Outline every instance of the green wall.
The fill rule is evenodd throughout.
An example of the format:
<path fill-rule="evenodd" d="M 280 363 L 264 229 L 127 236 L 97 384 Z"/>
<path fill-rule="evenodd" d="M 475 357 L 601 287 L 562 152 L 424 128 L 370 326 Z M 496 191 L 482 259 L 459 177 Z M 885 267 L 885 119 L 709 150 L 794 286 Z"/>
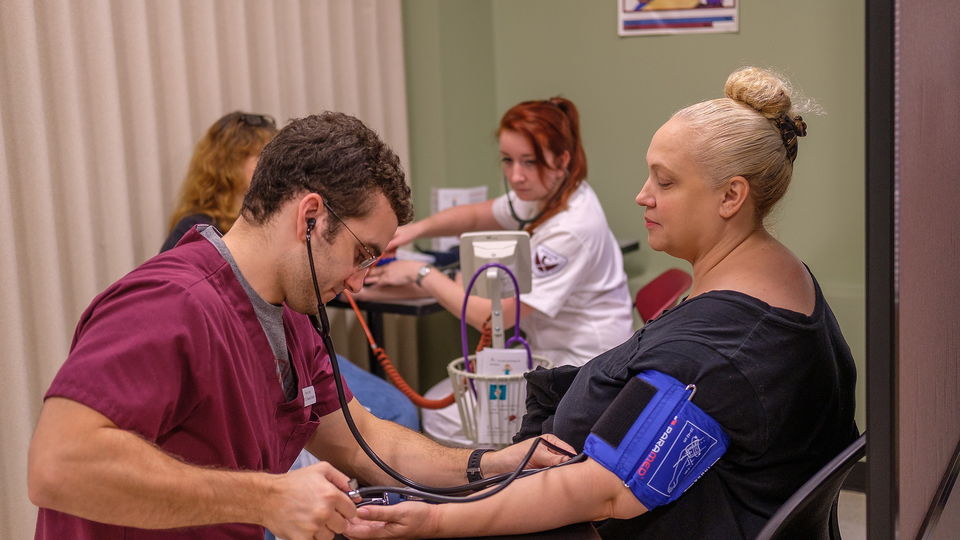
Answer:
<path fill-rule="evenodd" d="M 498 112 L 496 97 L 492 13 L 489 2 L 472 2 L 425 0 L 404 1 L 403 7 L 408 106 L 411 140 L 410 175 L 415 194 L 415 205 L 418 216 L 428 215 L 430 208 L 430 189 L 434 186 L 463 187 L 485 184 L 498 177 L 498 158 L 494 135 Z"/>
<path fill-rule="evenodd" d="M 633 291 L 664 268 L 687 264 L 645 247 L 640 209 L 632 201 L 646 176 L 644 156 L 651 135 L 675 110 L 697 101 L 721 96 L 725 77 L 742 64 L 772 68 L 788 76 L 803 94 L 815 100 L 826 114 L 806 116 L 809 136 L 802 140 L 791 191 L 768 222 L 773 232 L 811 266 L 835 311 L 858 362 L 860 376 L 858 421 L 864 429 L 863 393 L 865 341 L 864 320 L 864 2 L 763 0 L 741 3 L 739 33 L 620 38 L 616 33 L 616 2 L 572 0 L 404 0 L 404 21 L 411 144 L 411 175 L 419 215 L 428 213 L 430 187 L 488 184 L 495 195 L 501 191 L 493 132 L 501 113 L 518 101 L 562 95 L 574 101 L 580 110 L 584 143 L 589 161 L 589 181 L 600 197 L 615 235 L 641 239 L 641 251 L 624 258 Z M 420 333 L 424 355 L 452 359 L 444 342 L 456 340 L 450 329 L 431 320 Z M 443 376 L 443 372 L 423 375 L 430 381 Z"/>

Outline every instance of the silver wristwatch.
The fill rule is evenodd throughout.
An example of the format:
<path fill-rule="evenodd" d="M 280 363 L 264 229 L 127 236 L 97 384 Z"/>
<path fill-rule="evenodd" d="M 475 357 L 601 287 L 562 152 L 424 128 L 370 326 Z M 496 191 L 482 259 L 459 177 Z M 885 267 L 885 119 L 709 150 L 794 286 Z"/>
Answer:
<path fill-rule="evenodd" d="M 425 263 L 417 272 L 417 276 L 415 279 L 415 283 L 417 286 L 421 286 L 422 281 L 433 269 L 431 265 Z"/>

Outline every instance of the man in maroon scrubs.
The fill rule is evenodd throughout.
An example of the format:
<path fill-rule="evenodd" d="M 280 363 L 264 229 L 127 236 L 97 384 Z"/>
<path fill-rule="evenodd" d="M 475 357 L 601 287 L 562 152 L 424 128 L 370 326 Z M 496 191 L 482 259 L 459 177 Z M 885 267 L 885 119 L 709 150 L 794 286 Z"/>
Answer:
<path fill-rule="evenodd" d="M 305 247 L 309 221 L 314 224 L 311 244 L 322 301 L 327 302 L 344 289 L 361 289 L 367 260 L 380 254 L 399 226 L 413 218 L 409 191 L 396 155 L 359 120 L 337 112 L 293 120 L 263 151 L 238 221 L 225 236 L 203 224 L 188 233 L 176 248 L 150 259 L 97 296 L 79 320 L 70 354 L 47 392 L 29 454 L 29 493 L 39 510 L 36 537 L 46 539 L 264 538 L 264 526 L 287 540 L 330 538 L 356 513 L 348 492 L 348 474 L 370 484 L 394 483 L 362 453 L 340 413 L 327 351 L 305 316 L 318 310 Z M 441 447 L 412 431 L 370 415 L 347 391 L 348 405 L 363 436 L 386 461 L 420 482 L 444 485 L 464 483 L 468 451 Z M 513 469 L 530 443 L 484 455 L 481 467 L 486 475 Z M 304 446 L 323 461 L 315 465 L 286 472 Z M 550 465 L 562 458 L 539 448 L 535 465 Z"/>

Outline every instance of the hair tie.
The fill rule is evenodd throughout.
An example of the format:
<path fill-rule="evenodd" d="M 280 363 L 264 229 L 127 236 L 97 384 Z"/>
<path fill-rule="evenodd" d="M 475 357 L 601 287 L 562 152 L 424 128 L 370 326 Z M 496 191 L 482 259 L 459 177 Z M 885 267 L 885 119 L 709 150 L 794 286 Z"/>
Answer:
<path fill-rule="evenodd" d="M 787 153 L 787 157 L 791 162 L 795 161 L 798 149 L 798 142 L 796 138 L 806 136 L 806 123 L 803 121 L 802 116 L 798 115 L 794 118 L 784 113 L 772 119 L 780 134 Z"/>

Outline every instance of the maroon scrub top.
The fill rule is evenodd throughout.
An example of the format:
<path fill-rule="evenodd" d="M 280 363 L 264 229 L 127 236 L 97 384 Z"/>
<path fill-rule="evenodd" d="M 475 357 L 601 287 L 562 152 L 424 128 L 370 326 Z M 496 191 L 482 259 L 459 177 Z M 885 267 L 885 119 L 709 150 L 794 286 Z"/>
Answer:
<path fill-rule="evenodd" d="M 315 430 L 320 417 L 339 409 L 328 353 L 306 317 L 284 306 L 283 319 L 287 344 L 296 371 L 298 391 L 295 399 L 285 402 L 274 355 L 248 297 L 228 262 L 198 231 L 192 229 L 176 248 L 150 259 L 95 298 L 78 323 L 69 356 L 52 383 L 45 397 L 65 397 L 95 409 L 122 428 L 135 433 L 188 463 L 228 469 L 285 473 Z M 48 509 L 39 509 L 36 539 L 146 539 L 199 538 L 210 539 L 263 538 L 263 528 L 252 524 L 231 524 L 170 530 L 148 530 L 101 524 Z M 315 395 L 316 402 L 305 406 L 305 396 Z M 353 397 L 347 388 L 347 401 Z"/>

